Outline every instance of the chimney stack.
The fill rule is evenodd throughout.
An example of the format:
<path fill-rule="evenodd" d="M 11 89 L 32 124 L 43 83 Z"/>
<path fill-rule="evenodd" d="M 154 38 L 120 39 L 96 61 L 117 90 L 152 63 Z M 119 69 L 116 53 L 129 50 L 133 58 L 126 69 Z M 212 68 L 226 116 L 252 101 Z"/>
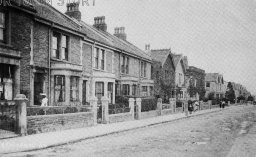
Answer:
<path fill-rule="evenodd" d="M 67 3 L 67 10 L 65 14 L 72 18 L 74 18 L 78 20 L 79 21 L 81 21 L 81 12 L 79 10 L 79 3 L 80 5 L 79 1 L 77 2 Z"/>
<path fill-rule="evenodd" d="M 114 35 L 119 38 L 125 41 L 126 41 L 127 37 L 126 33 L 125 32 L 125 27 L 117 27 L 113 30 L 115 30 Z"/>
<path fill-rule="evenodd" d="M 99 30 L 104 31 L 106 32 L 107 30 L 107 24 L 105 22 L 105 16 L 100 16 L 102 17 L 95 17 L 94 20 L 94 25 L 93 26 Z"/>
<path fill-rule="evenodd" d="M 184 64 L 186 69 L 189 69 L 187 56 L 184 56 L 183 58 Z"/>
<path fill-rule="evenodd" d="M 150 44 L 146 44 L 145 47 L 145 51 L 150 51 Z"/>

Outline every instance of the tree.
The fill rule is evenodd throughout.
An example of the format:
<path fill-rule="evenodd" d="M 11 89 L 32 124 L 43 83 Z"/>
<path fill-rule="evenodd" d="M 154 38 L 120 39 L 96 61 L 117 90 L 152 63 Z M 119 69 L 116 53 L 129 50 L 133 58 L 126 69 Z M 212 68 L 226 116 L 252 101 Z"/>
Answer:
<path fill-rule="evenodd" d="M 235 92 L 231 83 L 232 82 L 228 82 L 227 89 L 226 93 L 225 94 L 226 99 L 231 102 L 234 103 L 235 101 L 236 95 L 235 97 Z"/>
<path fill-rule="evenodd" d="M 250 101 L 254 101 L 254 97 L 250 95 L 247 100 Z"/>

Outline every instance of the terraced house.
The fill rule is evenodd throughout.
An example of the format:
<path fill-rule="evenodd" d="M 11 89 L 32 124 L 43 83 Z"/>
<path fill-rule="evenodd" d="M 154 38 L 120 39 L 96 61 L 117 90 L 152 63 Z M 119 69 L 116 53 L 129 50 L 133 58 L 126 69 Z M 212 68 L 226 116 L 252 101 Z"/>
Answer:
<path fill-rule="evenodd" d="M 83 58 L 84 76 L 87 77 L 87 84 L 90 84 L 90 91 L 86 97 L 91 97 L 96 96 L 99 100 L 104 96 L 110 99 L 110 102 L 114 104 L 116 96 L 122 96 L 133 97 L 137 96 L 142 97 L 147 97 L 153 94 L 153 80 L 151 80 L 151 66 L 152 62 L 149 55 L 126 40 L 127 36 L 124 27 L 116 27 L 114 35 L 107 32 L 107 27 L 106 20 L 104 16 L 94 18 L 94 25 L 91 26 L 81 21 L 81 16 L 77 16 L 77 14 L 81 14 L 78 9 L 79 3 L 72 3 L 74 9 L 67 9 L 66 14 L 70 16 L 71 18 L 82 26 L 82 32 L 87 35 L 83 40 Z"/>
<path fill-rule="evenodd" d="M 107 26 L 104 16 L 95 18 L 95 24 L 91 26 L 81 21 L 81 13 L 79 10 L 79 3 L 71 3 L 67 4 L 67 10 L 65 15 L 43 1 L 34 1 L 25 5 L 20 5 L 14 1 L 12 6 L 6 7 L 1 10 L 1 55 L 3 59 L 1 61 L 1 72 L 1 95 L 2 99 L 12 99 L 18 93 L 24 94 L 28 97 L 30 106 L 41 104 L 41 94 L 45 93 L 49 100 L 48 106 L 79 105 L 86 105 L 91 97 L 95 96 L 99 98 L 105 96 L 110 99 L 111 103 L 115 103 L 115 95 L 135 96 L 146 97 L 152 95 L 153 87 L 153 80 L 151 80 L 151 66 L 152 62 L 150 56 L 146 53 L 127 41 L 124 27 L 116 27 L 114 36 L 107 32 Z M 20 27 L 25 20 L 26 24 Z"/>
<path fill-rule="evenodd" d="M 94 25 L 92 26 L 87 24 L 81 20 L 82 13 L 79 10 L 79 3 L 75 2 L 67 4 L 67 10 L 65 14 L 60 12 L 50 5 L 41 0 L 27 1 L 24 3 L 18 3 L 13 0 L 12 5 L 6 6 L 1 6 L 0 19 L 0 97 L 3 103 L 13 100 L 16 95 L 20 93 L 26 95 L 29 101 L 27 110 L 28 118 L 28 132 L 32 133 L 53 130 L 67 123 L 73 122 L 63 118 L 61 114 L 79 112 L 79 113 L 73 117 L 75 127 L 83 125 L 88 126 L 95 124 L 94 118 L 95 112 L 89 109 L 91 99 L 98 98 L 98 110 L 102 104 L 101 100 L 104 97 L 111 104 L 115 104 L 118 97 L 148 97 L 153 96 L 154 81 L 151 78 L 151 73 L 152 61 L 150 55 L 135 46 L 127 41 L 126 35 L 124 27 L 116 27 L 114 35 L 107 32 L 107 26 L 104 16 L 94 18 Z M 58 114 L 55 118 L 54 115 L 51 120 L 40 117 L 32 117 L 39 115 L 47 115 L 46 112 Z M 43 108 L 41 106 L 42 95 L 46 95 L 48 99 L 47 107 Z"/>

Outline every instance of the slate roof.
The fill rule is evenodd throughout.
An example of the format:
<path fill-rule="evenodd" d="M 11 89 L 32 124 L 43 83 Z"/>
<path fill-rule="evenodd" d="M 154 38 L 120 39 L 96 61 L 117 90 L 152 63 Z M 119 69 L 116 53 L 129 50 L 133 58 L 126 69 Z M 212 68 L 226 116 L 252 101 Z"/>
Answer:
<path fill-rule="evenodd" d="M 173 54 L 173 57 L 175 68 L 179 65 L 178 64 L 183 57 L 181 54 Z"/>
<path fill-rule="evenodd" d="M 131 43 L 127 41 L 125 41 L 107 32 L 102 31 L 97 29 L 90 25 L 89 25 L 82 21 L 78 21 L 62 13 L 53 7 L 49 4 L 43 1 L 46 1 L 44 0 L 33 0 L 32 3 L 31 9 L 37 10 L 35 14 L 36 16 L 45 20 L 50 21 L 57 25 L 65 27 L 79 33 L 80 31 L 81 35 L 84 35 L 90 39 L 111 47 L 118 49 L 118 50 L 126 52 L 126 53 L 134 55 L 143 59 L 151 60 L 150 54 L 149 54 L 142 50 L 137 47 Z M 12 1 L 16 1 L 18 0 L 14 0 Z"/>
<path fill-rule="evenodd" d="M 44 19 L 48 21 L 50 21 L 58 25 L 63 26 L 67 28 L 71 29 L 75 31 L 79 31 L 80 30 L 80 26 L 76 23 L 70 18 L 66 15 L 62 13 L 53 7 L 49 4 L 43 1 L 46 1 L 44 0 L 33 0 L 32 2 L 31 0 L 33 8 L 36 10 L 36 11 L 35 15 L 40 18 Z"/>
<path fill-rule="evenodd" d="M 171 54 L 170 52 L 172 51 L 169 49 L 160 49 L 158 50 L 151 50 L 151 58 L 154 60 L 162 63 L 162 65 L 164 64 L 169 54 L 170 56 Z"/>
<path fill-rule="evenodd" d="M 88 38 L 95 40 L 99 42 L 107 45 L 111 47 L 113 47 L 117 49 L 122 50 L 133 55 L 134 55 L 145 58 L 146 59 L 151 60 L 150 54 L 149 54 L 144 51 L 143 51 L 131 43 L 127 41 L 125 41 L 107 32 L 99 30 L 90 25 L 86 24 L 86 23 L 82 21 L 80 22 L 82 25 L 82 32 L 87 35 Z"/>

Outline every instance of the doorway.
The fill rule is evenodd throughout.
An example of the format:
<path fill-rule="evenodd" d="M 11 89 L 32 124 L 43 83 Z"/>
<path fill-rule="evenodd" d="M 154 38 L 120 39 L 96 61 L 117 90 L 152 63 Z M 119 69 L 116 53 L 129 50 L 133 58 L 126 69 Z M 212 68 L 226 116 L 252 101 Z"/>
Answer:
<path fill-rule="evenodd" d="M 96 96 L 98 100 L 97 105 L 97 121 L 98 123 L 102 123 L 103 114 L 102 113 L 102 104 L 101 99 L 104 95 L 104 83 L 102 82 L 96 82 L 95 87 L 95 96 Z"/>
<path fill-rule="evenodd" d="M 40 94 L 44 92 L 44 74 L 42 73 L 35 73 L 34 82 L 34 105 L 39 105 L 37 106 L 41 105 L 41 98 Z"/>
<path fill-rule="evenodd" d="M 83 81 L 82 90 L 82 105 L 87 105 L 87 81 L 85 80 Z"/>

